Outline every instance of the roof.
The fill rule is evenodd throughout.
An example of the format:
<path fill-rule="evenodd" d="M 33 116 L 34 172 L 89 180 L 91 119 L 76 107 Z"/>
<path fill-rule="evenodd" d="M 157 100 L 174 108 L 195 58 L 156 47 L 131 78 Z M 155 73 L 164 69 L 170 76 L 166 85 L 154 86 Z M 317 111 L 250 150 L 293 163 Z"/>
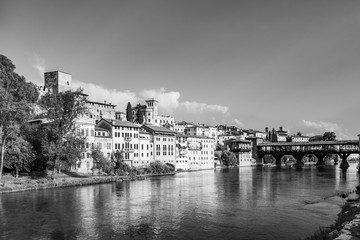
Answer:
<path fill-rule="evenodd" d="M 39 122 L 43 124 L 49 123 L 51 121 L 49 119 L 45 118 L 40 118 L 38 119 L 32 119 L 27 121 L 28 123 L 32 123 Z"/>
<path fill-rule="evenodd" d="M 214 138 L 211 138 L 206 136 L 192 135 L 181 134 L 177 134 L 176 137 L 180 137 L 193 138 L 210 139 L 214 140 Z"/>
<path fill-rule="evenodd" d="M 107 131 L 109 130 L 96 126 L 95 127 L 95 131 Z"/>
<path fill-rule="evenodd" d="M 181 121 L 181 122 L 174 123 L 177 125 L 185 125 L 189 124 L 185 121 Z"/>
<path fill-rule="evenodd" d="M 248 140 L 234 139 L 235 140 L 230 140 L 231 143 L 250 143 L 252 142 Z"/>
<path fill-rule="evenodd" d="M 317 145 L 325 145 L 323 144 L 330 145 L 336 145 L 351 144 L 355 144 L 360 142 L 357 140 L 342 140 L 340 141 L 322 141 L 304 142 L 267 142 L 259 143 L 258 146 L 297 146 L 302 145 L 306 146 Z"/>
<path fill-rule="evenodd" d="M 116 119 L 115 120 L 111 119 L 101 119 L 107 121 L 109 123 L 114 126 L 131 127 L 135 128 L 139 128 L 141 127 L 137 125 L 128 121 L 123 121 Z"/>
<path fill-rule="evenodd" d="M 177 134 L 176 133 L 176 132 L 164 127 L 157 126 L 151 125 L 143 125 L 142 127 L 146 129 L 144 130 L 148 130 L 156 132 L 169 133 Z"/>
<path fill-rule="evenodd" d="M 87 100 L 86 102 L 88 103 L 92 103 L 106 106 L 110 106 L 114 107 L 117 106 L 110 103 L 104 103 L 100 102 L 92 101 Z"/>
<path fill-rule="evenodd" d="M 294 135 L 290 136 L 292 137 L 296 137 L 307 138 L 311 138 L 308 136 L 304 136 Z"/>

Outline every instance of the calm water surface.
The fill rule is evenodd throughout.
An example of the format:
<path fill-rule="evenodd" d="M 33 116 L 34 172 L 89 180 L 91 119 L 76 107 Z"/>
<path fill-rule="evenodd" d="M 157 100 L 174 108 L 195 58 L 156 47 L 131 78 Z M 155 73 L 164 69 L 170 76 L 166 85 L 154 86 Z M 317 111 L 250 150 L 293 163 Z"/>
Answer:
<path fill-rule="evenodd" d="M 141 181 L 107 184 L 59 189 L 53 189 L 0 195 L 0 238 L 5 239 L 298 239 L 314 232 L 320 226 L 330 225 L 335 219 L 343 200 L 333 196 L 340 192 L 353 191 L 360 181 L 354 165 L 344 174 L 336 167 L 330 166 L 321 172 L 311 166 L 300 171 L 286 168 L 247 168 L 215 170 L 181 173 L 171 176 L 152 178 Z"/>

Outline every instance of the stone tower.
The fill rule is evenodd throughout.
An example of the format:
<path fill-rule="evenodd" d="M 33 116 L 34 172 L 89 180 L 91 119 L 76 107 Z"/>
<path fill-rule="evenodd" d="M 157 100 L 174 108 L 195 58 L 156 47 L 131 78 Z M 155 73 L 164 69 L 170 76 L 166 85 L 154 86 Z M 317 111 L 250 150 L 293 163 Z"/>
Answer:
<path fill-rule="evenodd" d="M 58 71 L 54 71 L 50 72 L 45 72 L 44 75 L 45 84 L 45 88 L 52 89 L 53 93 L 57 93 L 66 91 L 71 89 L 71 87 L 72 75 L 64 72 Z"/>
<path fill-rule="evenodd" d="M 158 101 L 156 99 L 152 98 L 151 99 L 145 100 L 146 104 L 146 114 L 145 118 L 146 124 L 155 124 L 155 117 L 158 116 Z"/>

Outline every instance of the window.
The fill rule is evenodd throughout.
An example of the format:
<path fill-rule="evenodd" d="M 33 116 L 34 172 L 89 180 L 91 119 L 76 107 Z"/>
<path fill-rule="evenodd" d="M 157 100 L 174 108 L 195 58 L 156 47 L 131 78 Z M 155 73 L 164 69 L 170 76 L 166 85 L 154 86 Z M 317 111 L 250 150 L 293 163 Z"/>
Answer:
<path fill-rule="evenodd" d="M 166 156 L 166 152 L 167 148 L 166 145 L 163 145 L 163 155 Z"/>
<path fill-rule="evenodd" d="M 107 149 L 111 149 L 111 143 L 107 143 Z"/>
<path fill-rule="evenodd" d="M 160 145 L 156 145 L 156 155 L 159 156 L 160 154 Z"/>
<path fill-rule="evenodd" d="M 92 128 L 91 132 L 91 136 L 94 136 L 94 130 Z"/>

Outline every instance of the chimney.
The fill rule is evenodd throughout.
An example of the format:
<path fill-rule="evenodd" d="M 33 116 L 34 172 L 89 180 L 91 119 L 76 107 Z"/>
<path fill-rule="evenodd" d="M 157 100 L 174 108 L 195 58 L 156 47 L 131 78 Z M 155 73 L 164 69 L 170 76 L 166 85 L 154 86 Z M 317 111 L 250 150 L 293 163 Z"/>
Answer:
<path fill-rule="evenodd" d="M 283 127 L 282 126 L 279 128 L 281 132 L 282 130 L 283 132 Z"/>
<path fill-rule="evenodd" d="M 265 127 L 265 132 L 267 135 L 268 131 L 268 127 Z"/>
<path fill-rule="evenodd" d="M 105 105 L 106 104 L 106 100 L 104 100 Z"/>

